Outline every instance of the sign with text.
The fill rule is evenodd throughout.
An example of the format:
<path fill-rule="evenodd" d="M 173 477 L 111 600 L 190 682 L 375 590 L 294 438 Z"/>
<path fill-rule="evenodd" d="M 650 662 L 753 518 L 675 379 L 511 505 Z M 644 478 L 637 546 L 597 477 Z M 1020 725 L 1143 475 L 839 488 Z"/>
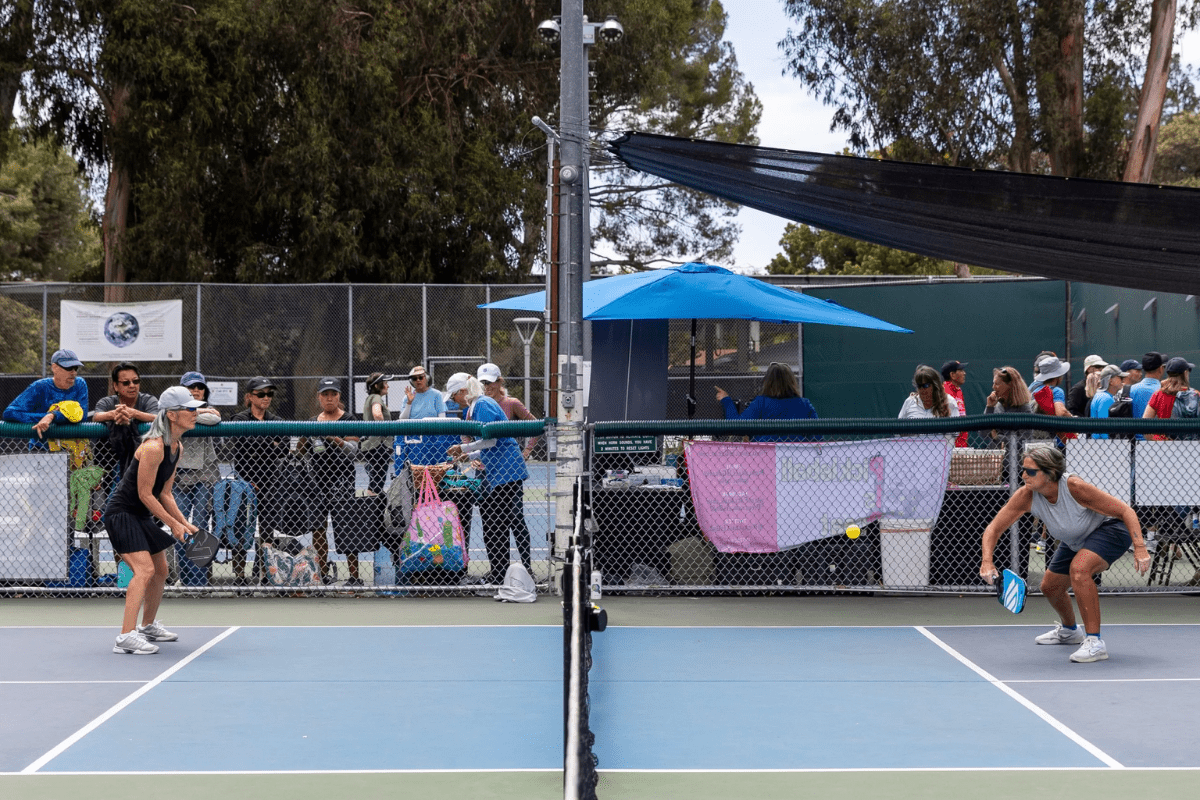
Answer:
<path fill-rule="evenodd" d="M 161 361 L 177 362 L 182 360 L 182 300 L 142 303 L 103 304 L 62 300 L 61 305 L 61 347 L 73 350 L 82 361 L 133 361 L 138 362 Z"/>
<path fill-rule="evenodd" d="M 595 453 L 653 453 L 657 451 L 658 447 L 657 437 L 653 435 L 629 435 L 625 436 L 598 436 L 594 438 L 593 449 Z"/>
<path fill-rule="evenodd" d="M 927 520 L 931 523 L 939 515 L 947 481 L 954 439 L 934 436 L 849 442 L 759 443 L 690 442 L 686 446 L 689 482 L 701 530 L 720 552 L 774 552 L 843 533 L 850 524 L 862 526 L 878 519 Z"/>

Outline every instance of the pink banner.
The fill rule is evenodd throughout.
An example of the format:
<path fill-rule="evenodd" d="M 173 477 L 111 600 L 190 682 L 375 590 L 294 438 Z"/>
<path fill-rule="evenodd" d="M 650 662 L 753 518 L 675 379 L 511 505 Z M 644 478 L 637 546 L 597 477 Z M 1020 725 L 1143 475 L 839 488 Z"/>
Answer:
<path fill-rule="evenodd" d="M 720 552 L 778 552 L 776 484 L 776 457 L 774 444 L 705 443 L 701 449 L 689 444 L 687 452 L 688 473 L 693 500 L 702 531 Z"/>

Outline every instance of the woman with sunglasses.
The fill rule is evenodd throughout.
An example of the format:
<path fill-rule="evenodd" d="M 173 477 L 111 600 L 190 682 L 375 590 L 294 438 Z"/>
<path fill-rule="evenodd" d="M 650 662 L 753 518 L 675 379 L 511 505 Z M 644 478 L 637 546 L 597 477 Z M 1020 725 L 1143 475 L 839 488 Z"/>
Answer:
<path fill-rule="evenodd" d="M 270 531 L 277 517 L 273 501 L 278 462 L 288 453 L 289 442 L 281 437 L 233 436 L 234 470 L 238 477 L 247 482 L 254 488 L 258 504 L 259 520 L 264 531 Z M 244 397 L 245 408 L 231 417 L 230 422 L 251 422 L 278 421 L 282 418 L 270 410 L 276 391 L 274 383 L 265 377 L 257 376 L 246 382 Z M 245 585 L 246 554 L 253 542 L 231 542 L 231 562 L 235 585 Z"/>
<path fill-rule="evenodd" d="M 113 652 L 119 654 L 154 654 L 160 649 L 154 642 L 173 642 L 179 637 L 165 628 L 156 618 L 168 572 L 165 550 L 197 530 L 178 509 L 172 493 L 176 467 L 184 449 L 181 437 L 197 424 L 197 410 L 206 403 L 196 400 L 185 387 L 176 386 L 168 389 L 158 398 L 158 410 L 149 430 L 134 453 L 117 489 L 106 504 L 105 521 L 113 549 L 132 570 L 133 575 L 126 592 L 122 629 L 113 646 Z M 169 526 L 170 534 L 161 529 L 154 518 Z M 136 626 L 139 610 L 144 624 Z"/>
<path fill-rule="evenodd" d="M 939 418 L 956 417 L 960 415 L 957 403 L 950 401 L 944 387 L 940 372 L 927 365 L 919 365 L 914 373 L 912 384 L 915 390 L 906 399 L 898 415 L 899 419 Z"/>
<path fill-rule="evenodd" d="M 1038 645 L 1080 645 L 1069 660 L 1084 663 L 1108 659 L 1107 649 L 1100 635 L 1101 619 L 1098 590 L 1093 576 L 1106 570 L 1132 546 L 1137 572 L 1145 573 L 1151 564 L 1137 515 L 1129 505 L 1066 471 L 1065 456 L 1056 448 L 1048 445 L 1031 448 L 1022 459 L 1021 475 L 1023 483 L 983 532 L 980 574 L 990 585 L 999 575 L 992 558 L 1000 536 L 1025 514 L 1036 515 L 1059 544 L 1046 567 L 1040 590 L 1060 617 L 1054 629 L 1035 638 Z M 1084 629 L 1078 627 L 1068 589 L 1073 589 Z"/>
<path fill-rule="evenodd" d="M 433 387 L 430 377 L 422 365 L 413 366 L 407 377 L 410 384 L 405 390 L 399 420 L 447 417 L 448 410 L 445 396 Z M 436 464 L 443 461 L 446 448 L 458 440 L 458 436 L 416 435 L 409 434 L 395 437 L 395 467 L 398 475 L 406 462 L 418 465 Z"/>

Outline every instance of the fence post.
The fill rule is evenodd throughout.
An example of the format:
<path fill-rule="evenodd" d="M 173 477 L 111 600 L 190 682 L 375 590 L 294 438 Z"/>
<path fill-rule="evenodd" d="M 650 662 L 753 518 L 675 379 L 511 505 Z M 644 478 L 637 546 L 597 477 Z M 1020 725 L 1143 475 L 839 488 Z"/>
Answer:
<path fill-rule="evenodd" d="M 47 364 L 48 350 L 47 346 L 48 334 L 48 299 L 47 295 L 48 291 L 46 284 L 42 285 L 42 344 L 41 373 L 43 378 L 47 376 L 48 369 Z"/>
<path fill-rule="evenodd" d="M 347 367 L 347 383 L 346 388 L 347 394 L 343 396 L 349 398 L 348 402 L 352 413 L 355 406 L 354 389 L 354 332 L 353 291 L 353 284 L 348 284 L 348 332 L 347 352 L 348 356 Z"/>
<path fill-rule="evenodd" d="M 1020 471 L 1021 455 L 1018 451 L 1020 446 L 1020 441 L 1016 431 L 1009 431 L 1007 435 L 1007 455 L 1010 498 L 1020 488 Z M 1011 525 L 1009 530 L 1010 548 L 1009 568 L 1015 573 L 1020 574 L 1020 538 L 1019 531 L 1020 521 L 1019 519 Z"/>
<path fill-rule="evenodd" d="M 195 330 L 196 349 L 195 362 L 195 368 L 197 372 L 203 372 L 201 358 L 201 348 L 202 344 L 201 327 L 202 291 L 202 284 L 198 283 L 196 285 L 195 312 L 196 319 Z"/>

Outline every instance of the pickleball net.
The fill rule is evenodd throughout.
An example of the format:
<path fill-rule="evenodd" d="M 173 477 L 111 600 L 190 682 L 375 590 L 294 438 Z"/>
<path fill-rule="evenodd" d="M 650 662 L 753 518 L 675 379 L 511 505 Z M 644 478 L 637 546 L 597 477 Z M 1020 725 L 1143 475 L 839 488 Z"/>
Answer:
<path fill-rule="evenodd" d="M 564 640 L 564 799 L 569 800 L 594 800 L 597 796 L 597 760 L 593 751 L 595 738 L 590 728 L 589 674 L 592 664 L 592 646 L 593 608 L 590 592 L 591 560 L 590 536 L 582 522 L 583 511 L 580 493 L 577 489 L 575 509 L 574 530 L 563 576 Z"/>

